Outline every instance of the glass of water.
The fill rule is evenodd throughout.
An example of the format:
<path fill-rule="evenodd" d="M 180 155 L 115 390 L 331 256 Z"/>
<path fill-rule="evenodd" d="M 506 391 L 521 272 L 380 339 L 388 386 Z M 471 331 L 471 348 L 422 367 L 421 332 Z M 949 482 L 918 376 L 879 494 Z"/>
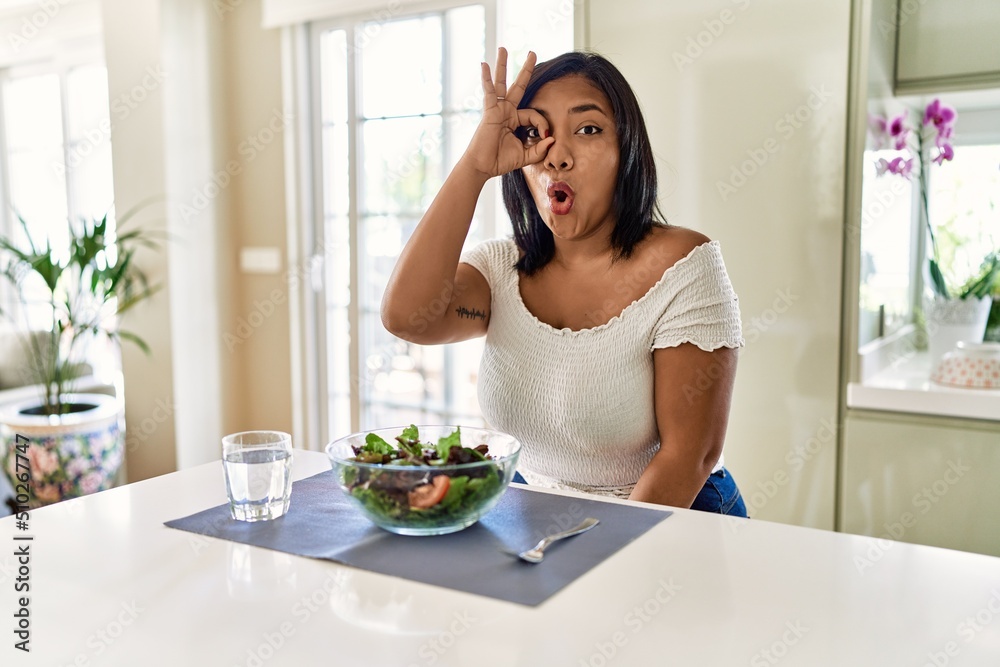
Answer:
<path fill-rule="evenodd" d="M 292 485 L 290 477 L 291 467 L 291 435 L 276 431 L 248 431 L 225 436 L 222 441 L 223 447 L 223 462 L 231 515 L 233 519 L 245 521 L 258 521 L 276 519 L 288 510 Z"/>

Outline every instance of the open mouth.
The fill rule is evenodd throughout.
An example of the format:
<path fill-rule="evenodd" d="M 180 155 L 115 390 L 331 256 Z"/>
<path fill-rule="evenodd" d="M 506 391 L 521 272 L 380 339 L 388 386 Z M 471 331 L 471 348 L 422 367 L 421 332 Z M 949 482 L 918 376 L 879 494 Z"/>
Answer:
<path fill-rule="evenodd" d="M 550 207 L 553 212 L 560 215 L 566 215 L 572 208 L 575 194 L 573 190 L 567 183 L 561 182 L 556 182 L 549 185 L 546 193 L 550 201 Z"/>

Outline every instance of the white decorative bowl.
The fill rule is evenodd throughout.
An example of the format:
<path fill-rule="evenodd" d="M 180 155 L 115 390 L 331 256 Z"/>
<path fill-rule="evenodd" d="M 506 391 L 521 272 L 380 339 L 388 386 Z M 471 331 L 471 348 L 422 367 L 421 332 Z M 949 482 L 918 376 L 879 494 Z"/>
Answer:
<path fill-rule="evenodd" d="M 993 342 L 983 343 L 963 342 L 958 342 L 955 350 L 946 354 L 931 375 L 931 381 L 944 385 L 980 389 L 1000 389 L 1000 343 Z"/>

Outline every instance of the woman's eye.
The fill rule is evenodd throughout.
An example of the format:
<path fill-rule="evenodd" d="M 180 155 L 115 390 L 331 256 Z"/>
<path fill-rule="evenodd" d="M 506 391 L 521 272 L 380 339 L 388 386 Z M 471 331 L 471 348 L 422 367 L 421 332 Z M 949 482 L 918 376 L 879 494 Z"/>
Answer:
<path fill-rule="evenodd" d="M 540 139 L 540 135 L 538 129 L 530 126 L 525 129 L 525 138 L 528 140 L 536 140 Z"/>
<path fill-rule="evenodd" d="M 577 131 L 578 133 L 586 135 L 594 135 L 598 134 L 602 132 L 601 128 L 592 125 L 590 126 L 586 126 Z"/>

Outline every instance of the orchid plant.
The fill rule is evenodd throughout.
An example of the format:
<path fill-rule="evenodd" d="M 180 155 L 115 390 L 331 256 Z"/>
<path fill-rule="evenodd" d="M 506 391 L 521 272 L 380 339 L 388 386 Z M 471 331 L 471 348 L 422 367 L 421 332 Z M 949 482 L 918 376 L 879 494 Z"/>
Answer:
<path fill-rule="evenodd" d="M 903 153 L 890 160 L 882 157 L 875 163 L 878 176 L 890 174 L 910 179 L 916 176 L 919 187 L 922 216 L 930 239 L 931 253 L 928 262 L 930 285 L 935 295 L 947 299 L 981 298 L 990 294 L 1000 282 L 1000 249 L 990 252 L 982 263 L 978 273 L 957 289 L 950 289 L 940 268 L 940 257 L 933 227 L 930 222 L 928 198 L 928 180 L 930 164 L 942 165 L 954 159 L 955 154 L 952 142 L 957 114 L 954 108 L 941 103 L 936 97 L 924 110 L 921 121 L 911 126 L 911 112 L 907 110 L 892 118 L 874 115 L 869 119 L 869 129 L 877 150 L 889 148 Z"/>

